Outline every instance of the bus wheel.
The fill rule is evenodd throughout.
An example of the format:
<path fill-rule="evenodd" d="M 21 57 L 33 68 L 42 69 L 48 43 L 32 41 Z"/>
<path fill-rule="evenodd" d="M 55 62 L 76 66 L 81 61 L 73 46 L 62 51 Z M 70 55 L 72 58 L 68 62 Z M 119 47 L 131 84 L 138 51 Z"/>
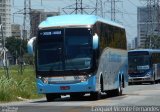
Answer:
<path fill-rule="evenodd" d="M 103 86 L 101 82 L 99 91 L 91 93 L 90 94 L 91 99 L 96 100 L 102 99 L 101 98 L 101 94 L 102 88 Z"/>
<path fill-rule="evenodd" d="M 121 96 L 122 94 L 123 89 L 122 91 L 123 85 L 123 83 L 120 79 L 119 84 L 118 88 L 115 90 L 115 95 L 117 96 Z"/>
<path fill-rule="evenodd" d="M 94 93 L 90 93 L 90 96 L 92 100 L 99 100 L 101 97 L 101 92 L 92 92 Z"/>
<path fill-rule="evenodd" d="M 60 98 L 60 95 L 51 93 L 47 93 L 46 96 L 47 101 L 50 102 L 55 100 L 56 98 Z"/>
<path fill-rule="evenodd" d="M 149 82 L 152 84 L 156 84 L 155 75 L 154 76 L 153 81 Z"/>
<path fill-rule="evenodd" d="M 101 93 L 103 90 L 103 78 L 101 74 L 99 85 L 100 85 L 100 86 L 99 90 L 96 92 L 90 93 L 90 97 L 94 100 L 98 100 L 101 99 Z"/>
<path fill-rule="evenodd" d="M 152 84 L 156 84 L 155 81 L 151 81 L 150 83 Z"/>
<path fill-rule="evenodd" d="M 113 90 L 109 90 L 106 92 L 108 97 L 111 97 L 115 96 L 115 91 Z"/>

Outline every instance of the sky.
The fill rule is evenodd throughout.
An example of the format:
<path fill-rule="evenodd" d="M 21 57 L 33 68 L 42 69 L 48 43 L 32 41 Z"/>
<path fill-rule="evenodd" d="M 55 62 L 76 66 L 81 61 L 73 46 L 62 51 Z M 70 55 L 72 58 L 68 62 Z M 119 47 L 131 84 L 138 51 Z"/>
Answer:
<path fill-rule="evenodd" d="M 116 11 L 117 13 L 115 19 L 126 28 L 126 32 L 128 43 L 132 43 L 131 42 L 137 35 L 137 7 L 141 6 L 145 6 L 146 4 L 144 1 L 140 0 L 115 0 L 120 2 L 116 2 Z M 31 8 L 34 9 L 45 9 L 45 11 L 59 11 L 63 12 L 61 9 L 69 5 L 71 5 L 75 3 L 75 0 L 42 0 L 42 4 L 41 5 L 41 0 L 31 0 Z M 14 13 L 21 10 L 23 11 L 24 7 L 24 0 L 11 0 L 12 2 L 12 13 Z M 110 8 L 110 3 L 106 1 L 111 1 L 109 0 L 101 0 L 104 2 L 103 5 L 104 18 L 111 18 L 110 14 L 108 12 L 110 11 L 111 7 Z M 14 17 L 14 23 L 17 23 L 22 25 L 23 21 L 23 17 L 22 14 L 16 14 Z M 84 0 L 83 3 L 92 7 L 96 6 L 95 5 L 95 1 L 97 0 Z M 13 20 L 12 18 L 12 22 L 13 24 Z M 13 14 L 12 15 L 13 17 Z"/>

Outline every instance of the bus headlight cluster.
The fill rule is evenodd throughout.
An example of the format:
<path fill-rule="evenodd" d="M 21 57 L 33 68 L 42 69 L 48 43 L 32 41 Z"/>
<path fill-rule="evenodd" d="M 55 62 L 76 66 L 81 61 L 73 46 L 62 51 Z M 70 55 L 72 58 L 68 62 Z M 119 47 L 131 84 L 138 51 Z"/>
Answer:
<path fill-rule="evenodd" d="M 48 77 L 44 77 L 43 80 L 44 83 L 48 84 Z"/>
<path fill-rule="evenodd" d="M 48 84 L 48 77 L 44 77 L 38 76 L 38 79 L 42 80 L 44 84 L 45 83 Z"/>
<path fill-rule="evenodd" d="M 87 76 L 85 75 L 86 76 L 81 75 L 83 76 L 78 76 L 80 81 L 82 82 L 87 81 Z"/>
<path fill-rule="evenodd" d="M 54 77 L 41 77 L 41 76 L 37 78 L 39 79 L 44 83 L 46 84 L 58 82 L 58 83 L 63 82 L 73 82 L 71 83 L 76 82 L 83 82 L 87 81 L 88 78 L 92 76 L 88 75 L 77 75 L 79 76 L 74 75 L 76 76 L 68 76 Z"/>
<path fill-rule="evenodd" d="M 146 72 L 148 73 L 144 76 L 148 77 L 151 77 L 152 73 L 150 70 L 149 72 Z"/>

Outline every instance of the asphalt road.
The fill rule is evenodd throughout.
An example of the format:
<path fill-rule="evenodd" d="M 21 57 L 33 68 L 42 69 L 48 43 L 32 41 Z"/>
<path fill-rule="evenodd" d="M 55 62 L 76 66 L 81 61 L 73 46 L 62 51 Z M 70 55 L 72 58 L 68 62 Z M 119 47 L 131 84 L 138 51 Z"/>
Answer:
<path fill-rule="evenodd" d="M 5 112 L 108 112 L 113 111 L 118 112 L 122 112 L 127 111 L 125 112 L 135 111 L 139 112 L 140 111 L 157 112 L 155 111 L 160 112 L 160 84 L 148 85 L 149 84 L 145 84 L 141 85 L 136 85 L 128 86 L 128 87 L 124 89 L 123 94 L 122 96 L 113 97 L 109 97 L 106 95 L 102 95 L 102 99 L 100 100 L 94 101 L 90 99 L 89 95 L 84 96 L 83 98 L 73 99 L 72 99 L 68 96 L 64 96 L 60 99 L 56 99 L 56 101 L 51 102 L 47 102 L 45 98 L 36 100 L 31 100 L 20 102 L 16 102 L 0 104 L 0 111 Z"/>

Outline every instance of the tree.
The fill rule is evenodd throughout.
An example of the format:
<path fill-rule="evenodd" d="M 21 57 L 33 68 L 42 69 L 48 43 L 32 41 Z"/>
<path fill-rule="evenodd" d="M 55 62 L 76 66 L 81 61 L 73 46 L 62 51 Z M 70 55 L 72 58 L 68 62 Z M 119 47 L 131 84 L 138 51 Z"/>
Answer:
<path fill-rule="evenodd" d="M 6 38 L 6 47 L 10 53 L 13 57 L 14 59 L 14 63 L 16 60 L 17 59 L 22 57 L 20 56 L 23 56 L 27 51 L 27 40 L 23 40 L 19 38 L 13 37 L 8 37 L 10 38 Z"/>
<path fill-rule="evenodd" d="M 27 53 L 25 54 L 24 54 L 23 58 L 25 63 L 30 65 L 34 65 L 34 59 L 33 55 L 31 55 Z"/>

